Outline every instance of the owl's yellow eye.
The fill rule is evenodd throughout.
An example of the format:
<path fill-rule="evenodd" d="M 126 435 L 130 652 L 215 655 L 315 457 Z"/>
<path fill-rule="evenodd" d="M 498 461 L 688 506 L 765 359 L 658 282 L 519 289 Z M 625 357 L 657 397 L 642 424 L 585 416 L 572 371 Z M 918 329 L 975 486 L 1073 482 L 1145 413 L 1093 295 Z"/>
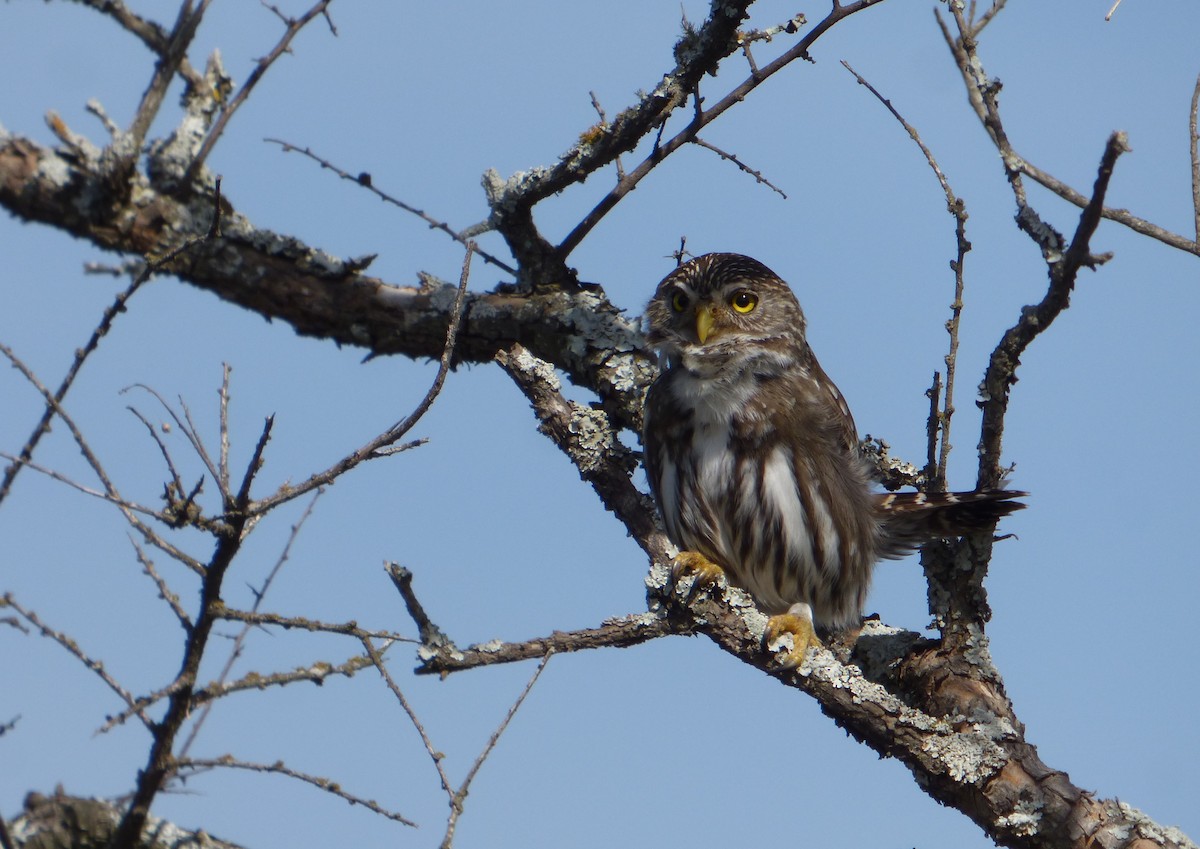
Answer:
<path fill-rule="evenodd" d="M 671 306 L 676 313 L 682 313 L 688 307 L 688 296 L 682 291 L 676 289 L 671 298 Z"/>
<path fill-rule="evenodd" d="M 743 314 L 747 314 L 753 311 L 756 307 L 758 303 L 758 298 L 753 292 L 746 290 L 741 290 L 734 294 L 730 300 L 730 304 L 736 312 Z"/>

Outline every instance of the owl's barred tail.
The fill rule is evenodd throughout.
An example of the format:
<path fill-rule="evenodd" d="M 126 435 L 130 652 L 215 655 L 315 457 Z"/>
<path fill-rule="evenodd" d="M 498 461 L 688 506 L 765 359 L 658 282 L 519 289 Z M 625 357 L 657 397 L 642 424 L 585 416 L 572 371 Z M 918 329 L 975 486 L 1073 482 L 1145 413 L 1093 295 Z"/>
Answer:
<path fill-rule="evenodd" d="M 882 556 L 900 556 L 927 541 L 938 538 L 958 536 L 992 528 L 1000 518 L 1027 506 L 1018 499 L 1028 496 L 1026 492 L 1009 490 L 950 493 L 925 493 L 913 492 L 881 494 L 877 498 L 876 507 L 882 518 Z"/>

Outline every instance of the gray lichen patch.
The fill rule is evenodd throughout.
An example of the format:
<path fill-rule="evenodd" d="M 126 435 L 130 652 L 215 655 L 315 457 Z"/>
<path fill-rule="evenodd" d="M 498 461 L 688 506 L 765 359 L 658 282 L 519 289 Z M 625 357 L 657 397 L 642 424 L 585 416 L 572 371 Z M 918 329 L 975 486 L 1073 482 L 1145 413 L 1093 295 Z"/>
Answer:
<path fill-rule="evenodd" d="M 572 402 L 572 412 L 569 428 L 574 437 L 571 456 L 581 473 L 587 474 L 599 471 L 608 456 L 619 447 L 623 449 L 617 441 L 608 417 L 603 411 L 591 409 Z"/>
<path fill-rule="evenodd" d="M 949 776 L 957 782 L 981 786 L 1001 769 L 1007 761 L 1004 751 L 985 734 L 975 732 L 961 733 L 928 736 L 922 743 L 922 751 L 929 755 L 935 763 L 941 765 Z"/>

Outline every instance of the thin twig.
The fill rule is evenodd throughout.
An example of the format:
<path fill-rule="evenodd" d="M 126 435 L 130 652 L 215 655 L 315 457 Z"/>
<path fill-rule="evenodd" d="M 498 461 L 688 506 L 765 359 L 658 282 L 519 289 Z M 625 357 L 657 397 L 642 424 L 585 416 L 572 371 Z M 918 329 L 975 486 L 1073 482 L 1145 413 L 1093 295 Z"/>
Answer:
<path fill-rule="evenodd" d="M 956 385 L 957 365 L 961 320 L 964 303 L 963 297 L 965 288 L 964 269 L 966 255 L 972 246 L 966 237 L 965 226 L 968 217 L 964 201 L 954 196 L 947 184 L 950 212 L 955 217 L 956 259 L 950 263 L 955 276 L 954 300 L 951 305 L 951 317 L 945 324 L 949 337 L 949 348 L 944 360 L 946 365 L 946 379 L 941 415 L 939 419 L 941 427 L 941 443 L 935 479 L 936 489 L 945 490 L 949 455 L 952 447 L 950 439 L 952 418 L 954 414 L 954 389 Z"/>
<path fill-rule="evenodd" d="M 1080 217 L 1072 242 L 1058 259 L 1049 262 L 1050 284 L 1043 298 L 1037 305 L 1024 307 L 1017 323 L 1007 330 L 991 356 L 982 386 L 984 397 L 978 485 L 980 489 L 996 488 L 1003 476 L 1000 465 L 1004 419 L 1012 386 L 1016 381 L 1015 373 L 1024 352 L 1030 343 L 1050 326 L 1058 315 L 1067 308 L 1078 272 L 1084 266 L 1093 267 L 1107 257 L 1093 255 L 1090 250 L 1090 240 L 1102 217 L 1103 202 L 1117 158 L 1128 149 L 1125 133 L 1117 132 L 1110 136 L 1100 163 L 1091 201 Z"/>
<path fill-rule="evenodd" d="M 937 448 L 938 436 L 941 427 L 940 406 L 941 394 L 943 386 L 940 372 L 935 370 L 930 388 L 926 390 L 926 397 L 930 400 L 930 405 L 926 428 L 927 441 L 925 473 L 926 481 L 934 481 L 937 470 Z"/>
<path fill-rule="evenodd" d="M 137 704 L 137 700 L 108 673 L 102 662 L 94 659 L 84 652 L 77 642 L 66 634 L 56 630 L 41 621 L 37 614 L 18 603 L 12 593 L 6 592 L 0 599 L 0 607 L 9 607 L 44 636 L 57 643 L 103 681 L 143 723 L 148 729 L 153 730 L 154 723 Z"/>
<path fill-rule="evenodd" d="M 203 686 L 194 686 L 188 696 L 192 709 L 209 705 L 219 699 L 237 693 L 256 691 L 287 686 L 298 683 L 311 683 L 322 687 L 330 678 L 339 677 L 350 678 L 373 664 L 367 655 L 353 655 L 340 663 L 335 664 L 327 661 L 317 661 L 290 670 L 267 673 L 251 672 L 231 682 L 211 682 Z M 139 710 L 152 705 L 166 698 L 174 698 L 185 689 L 185 684 L 177 679 L 169 685 L 151 693 L 137 698 L 133 707 Z M 97 729 L 97 733 L 105 733 L 127 721 L 133 712 L 130 708 L 107 718 L 104 724 Z"/>
<path fill-rule="evenodd" d="M 6 452 L 0 452 L 0 458 L 15 464 L 18 463 L 50 478 L 64 484 L 81 493 L 110 503 L 120 508 L 145 515 L 165 522 L 166 518 L 161 512 L 132 501 L 128 501 L 116 495 L 84 485 L 55 470 L 41 465 L 33 461 L 22 461 L 17 457 Z M 11 359 L 9 351 L 0 343 L 0 352 Z"/>
<path fill-rule="evenodd" d="M 156 22 L 143 18 L 129 10 L 121 0 L 76 0 L 79 2 L 113 18 L 124 29 L 139 39 L 152 51 L 162 59 L 166 58 L 170 45 L 170 35 Z M 185 56 L 178 60 L 178 72 L 190 85 L 199 86 L 203 81 L 202 76 L 193 69 Z"/>
<path fill-rule="evenodd" d="M 483 764 L 489 756 L 544 670 L 553 653 L 546 653 L 523 689 L 470 768 L 466 777 L 451 799 L 451 811 L 448 817 L 446 831 L 439 849 L 450 849 L 458 819 L 461 815 L 470 786 Z"/>
<path fill-rule="evenodd" d="M 416 823 L 399 814 L 383 807 L 373 800 L 358 796 L 345 791 L 338 782 L 292 769 L 280 761 L 270 764 L 264 764 L 241 760 L 229 755 L 217 758 L 194 758 L 180 757 L 178 765 L 180 769 L 204 770 L 219 768 L 230 768 L 283 775 L 309 784 L 343 799 L 353 805 L 361 806 L 375 813 L 407 826 L 416 827 Z"/>
<path fill-rule="evenodd" d="M 221 386 L 219 392 L 219 450 L 218 463 L 219 485 L 222 492 L 227 492 L 230 488 L 229 453 L 230 448 L 229 427 L 229 421 L 228 417 L 230 396 L 229 387 L 232 368 L 228 363 L 224 363 Z"/>
<path fill-rule="evenodd" d="M 601 104 L 595 91 L 589 91 L 592 106 L 597 113 L 600 120 L 598 130 L 605 131 L 610 127 L 607 115 Z M 624 178 L 625 172 L 621 156 L 617 155 L 614 161 L 616 172 L 618 182 Z"/>
<path fill-rule="evenodd" d="M 126 406 L 128 410 L 141 422 L 157 446 L 166 464 L 171 480 L 167 486 L 172 487 L 176 493 L 182 493 L 185 489 L 183 482 L 164 441 L 159 434 L 159 428 L 152 423 L 138 410 L 132 406 Z"/>
<path fill-rule="evenodd" d="M 262 515 L 281 504 L 334 481 L 340 476 L 363 462 L 389 455 L 388 448 L 400 440 L 425 414 L 439 395 L 454 360 L 457 339 L 464 315 L 464 307 L 472 257 L 475 252 L 475 242 L 468 242 L 455 299 L 450 311 L 445 343 L 437 372 L 432 384 L 419 404 L 410 414 L 353 452 L 323 471 L 314 474 L 298 485 L 281 487 L 277 492 L 253 503 L 249 508 L 253 515 Z"/>
<path fill-rule="evenodd" d="M 1189 114 L 1189 143 L 1193 207 L 1194 215 L 1194 230 L 1197 243 L 1200 244 L 1200 151 L 1197 146 L 1200 142 L 1200 131 L 1198 131 L 1198 107 L 1200 107 L 1200 76 L 1198 76 L 1193 91 Z"/>
<path fill-rule="evenodd" d="M 328 22 L 326 10 L 332 0 L 320 0 L 298 18 L 284 19 L 286 24 L 285 32 L 269 53 L 258 61 L 245 82 L 234 96 L 224 105 L 188 168 L 184 178 L 185 186 L 195 180 L 213 148 L 223 133 L 228 123 L 275 61 L 286 52 L 290 52 L 290 44 L 303 28 L 317 16 L 324 16 Z"/>
<path fill-rule="evenodd" d="M 1006 0 L 993 0 L 991 7 L 980 17 L 976 19 L 974 14 L 975 10 L 973 1 L 970 18 L 972 23 L 971 31 L 972 36 L 977 38 L 982 31 L 1006 5 Z"/>
<path fill-rule="evenodd" d="M 417 732 L 427 753 L 431 760 L 438 775 L 442 787 L 448 798 L 453 799 L 454 794 L 447 775 L 442 764 L 443 754 L 435 748 L 419 718 L 405 696 L 388 671 L 379 652 L 371 639 L 364 637 L 361 641 L 368 655 L 389 689 L 394 695 Z"/>
<path fill-rule="evenodd" d="M 105 309 L 100 321 L 83 347 L 76 349 L 73 361 L 53 397 L 60 405 L 77 378 L 84 363 L 113 325 L 116 316 L 126 311 L 126 303 L 149 278 L 150 274 L 144 270 L 121 292 L 117 295 L 113 303 Z M 2 503 L 10 491 L 15 479 L 25 462 L 31 459 L 40 441 L 49 431 L 55 410 L 47 404 L 41 417 L 18 454 L 18 460 L 7 467 L 0 483 L 0 503 Z"/>
<path fill-rule="evenodd" d="M 352 637 L 356 639 L 370 638 L 390 642 L 416 643 L 412 637 L 391 630 L 363 628 L 354 621 L 339 623 L 329 623 L 298 616 L 286 616 L 278 613 L 264 612 L 253 613 L 223 606 L 218 615 L 222 619 L 264 628 L 277 627 L 287 630 L 299 630 L 314 633 L 326 633 Z"/>
<path fill-rule="evenodd" d="M 136 784 L 128 806 L 118 825 L 110 842 L 111 849 L 133 849 L 139 842 L 154 800 L 175 773 L 174 747 L 181 730 L 196 705 L 196 686 L 200 669 L 215 625 L 223 608 L 222 591 L 225 578 L 256 519 L 249 511 L 251 487 L 262 465 L 263 453 L 271 434 L 273 418 L 268 418 L 250 459 L 235 498 L 223 517 L 222 527 L 212 529 L 217 544 L 204 571 L 195 623 L 186 640 L 179 672 L 171 685 L 172 691 L 161 720 L 154 725 L 151 746 L 144 767 L 139 770 Z"/>
<path fill-rule="evenodd" d="M 706 104 L 703 111 L 674 136 L 655 144 L 646 158 L 600 200 L 556 247 L 558 258 L 565 259 L 583 240 L 590 231 L 666 157 L 694 139 L 699 132 L 726 111 L 742 101 L 759 85 L 795 60 L 808 58 L 808 49 L 828 30 L 842 20 L 883 0 L 858 0 L 850 3 L 835 2 L 830 13 L 810 30 L 794 46 L 765 66 L 760 68 L 713 105 Z M 547 179 L 539 188 L 539 193 L 553 190 L 555 182 Z M 656 124 L 660 132 L 665 128 L 665 121 Z"/>
<path fill-rule="evenodd" d="M 134 538 L 130 535 L 130 542 L 134 547 L 138 561 L 142 564 L 144 573 L 148 575 L 154 582 L 159 592 L 159 596 L 166 602 L 180 623 L 185 633 L 189 635 L 194 625 L 190 617 L 180 604 L 178 596 L 172 592 L 164 579 L 159 575 L 153 562 Z"/>
<path fill-rule="evenodd" d="M 35 471 L 67 485 L 84 494 L 101 499 L 119 508 L 129 524 L 141 533 L 144 539 L 197 574 L 203 575 L 204 567 L 199 561 L 167 542 L 159 536 L 147 525 L 136 518 L 137 513 L 149 516 L 168 525 L 172 524 L 172 517 L 165 514 L 124 499 L 117 493 L 112 494 L 87 487 L 54 470 L 42 466 L 33 462 L 24 463 Z M 14 456 L 0 452 L 0 458 L 16 461 Z M 0 353 L 4 347 L 0 344 Z"/>
<path fill-rule="evenodd" d="M 55 414 L 64 422 L 85 459 L 104 486 L 103 493 L 82 486 L 52 470 L 45 469 L 32 462 L 25 464 L 81 491 L 102 498 L 118 507 L 127 522 L 139 532 L 150 543 L 199 573 L 205 569 L 202 565 L 184 552 L 168 543 L 137 517 L 138 512 L 153 516 L 161 521 L 168 522 L 161 513 L 140 506 L 123 498 L 118 491 L 73 419 L 55 400 L 50 392 L 37 378 L 30 369 L 5 346 L 0 342 L 0 353 L 4 354 L 42 395 L 45 402 L 53 408 Z M 15 457 L 5 457 L 15 461 Z"/>
<path fill-rule="evenodd" d="M 189 408 L 180 396 L 177 400 L 183 413 L 177 412 L 156 389 L 145 384 L 135 383 L 121 389 L 120 393 L 125 394 L 137 389 L 145 392 L 155 399 L 163 410 L 174 422 L 176 427 L 186 438 L 197 456 L 204 465 L 209 475 L 217 482 L 221 492 L 224 509 L 228 510 L 233 498 L 227 484 L 222 485 L 220 471 L 209 455 L 191 417 Z"/>
<path fill-rule="evenodd" d="M 1025 175 L 1057 195 L 1082 209 L 1089 205 L 1090 198 L 1037 167 L 1016 152 L 1003 129 L 996 96 L 999 90 L 999 83 L 987 77 L 975 50 L 974 39 L 968 36 L 969 26 L 963 19 L 960 11 L 950 4 L 960 33 L 959 39 L 952 35 L 939 10 L 935 9 L 935 16 L 947 45 L 954 56 L 965 83 L 969 102 L 996 146 L 1021 209 L 1028 208 L 1021 176 Z M 1138 233 L 1190 254 L 1200 256 L 1200 243 L 1165 229 L 1124 209 L 1106 207 L 1101 210 L 1102 217 L 1116 222 Z"/>
<path fill-rule="evenodd" d="M 877 89 L 843 60 L 841 64 L 888 109 L 920 149 L 943 190 L 946 199 L 948 212 L 955 218 L 956 258 L 950 263 L 955 275 L 955 290 L 950 317 L 945 326 L 949 336 L 949 349 L 944 359 L 946 370 L 943 399 L 939 402 L 937 398 L 931 399 L 936 418 L 929 421 L 940 429 L 941 439 L 940 451 L 935 466 L 932 455 L 926 473 L 928 484 L 932 490 L 944 490 L 949 455 L 951 448 L 950 436 L 952 419 L 955 411 L 953 400 L 957 368 L 957 356 L 964 290 L 964 267 L 966 254 L 972 249 L 966 237 L 965 226 L 968 217 L 965 202 L 954 193 L 948 180 L 930 149 L 923 141 L 918 132 Z M 982 28 L 1003 5 L 1003 0 L 998 0 L 984 17 L 976 31 Z M 940 374 L 935 379 L 940 387 Z"/>
<path fill-rule="evenodd" d="M 325 661 L 318 661 L 290 670 L 267 673 L 250 672 L 231 682 L 214 681 L 196 689 L 193 695 L 193 706 L 211 703 L 218 699 L 238 692 L 259 691 L 274 687 L 282 687 L 297 683 L 311 683 L 321 687 L 332 677 L 350 678 L 373 664 L 369 657 L 360 654 L 351 656 L 340 663 L 335 664 Z"/>
<path fill-rule="evenodd" d="M 692 139 L 692 143 L 716 153 L 724 160 L 732 162 L 743 172 L 755 178 L 756 182 L 766 186 L 780 195 L 783 199 L 787 199 L 787 195 L 783 191 L 762 175 L 762 173 L 750 167 L 744 163 L 735 155 L 707 142 L 697 136 Z"/>
<path fill-rule="evenodd" d="M 370 174 L 363 172 L 353 174 L 340 167 L 306 147 L 302 147 L 277 138 L 265 138 L 265 142 L 279 145 L 286 152 L 297 152 L 319 164 L 322 169 L 331 171 L 343 180 L 354 183 L 366 189 L 384 202 L 397 207 L 420 218 L 428 224 L 429 228 L 442 232 L 465 247 L 473 236 L 484 231 L 479 228 L 471 228 L 471 233 L 456 231 L 446 223 L 380 189 L 374 185 Z M 489 263 L 516 277 L 516 269 L 493 255 L 475 246 L 472 250 Z"/>

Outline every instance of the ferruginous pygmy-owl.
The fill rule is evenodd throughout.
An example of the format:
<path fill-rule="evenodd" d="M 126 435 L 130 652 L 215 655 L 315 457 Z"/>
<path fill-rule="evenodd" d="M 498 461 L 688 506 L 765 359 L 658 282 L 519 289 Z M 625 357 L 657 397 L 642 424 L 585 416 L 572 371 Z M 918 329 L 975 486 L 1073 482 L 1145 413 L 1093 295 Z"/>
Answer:
<path fill-rule="evenodd" d="M 794 647 L 785 661 L 798 666 L 810 646 L 820 645 L 814 630 L 831 631 L 859 625 L 875 562 L 907 553 L 925 541 L 992 527 L 998 518 L 1024 506 L 1013 499 L 1026 494 L 1012 491 L 884 494 L 876 491 L 847 402 L 817 362 L 805 338 L 805 316 L 787 284 L 763 264 L 742 255 L 719 253 L 701 256 L 678 267 L 661 282 L 647 309 L 648 341 L 659 351 L 662 372 L 647 396 L 643 438 L 649 482 L 671 540 L 682 550 L 674 569 L 712 583 L 724 571 L 730 582 L 747 590 L 770 617 L 767 640 L 791 632 Z"/>

